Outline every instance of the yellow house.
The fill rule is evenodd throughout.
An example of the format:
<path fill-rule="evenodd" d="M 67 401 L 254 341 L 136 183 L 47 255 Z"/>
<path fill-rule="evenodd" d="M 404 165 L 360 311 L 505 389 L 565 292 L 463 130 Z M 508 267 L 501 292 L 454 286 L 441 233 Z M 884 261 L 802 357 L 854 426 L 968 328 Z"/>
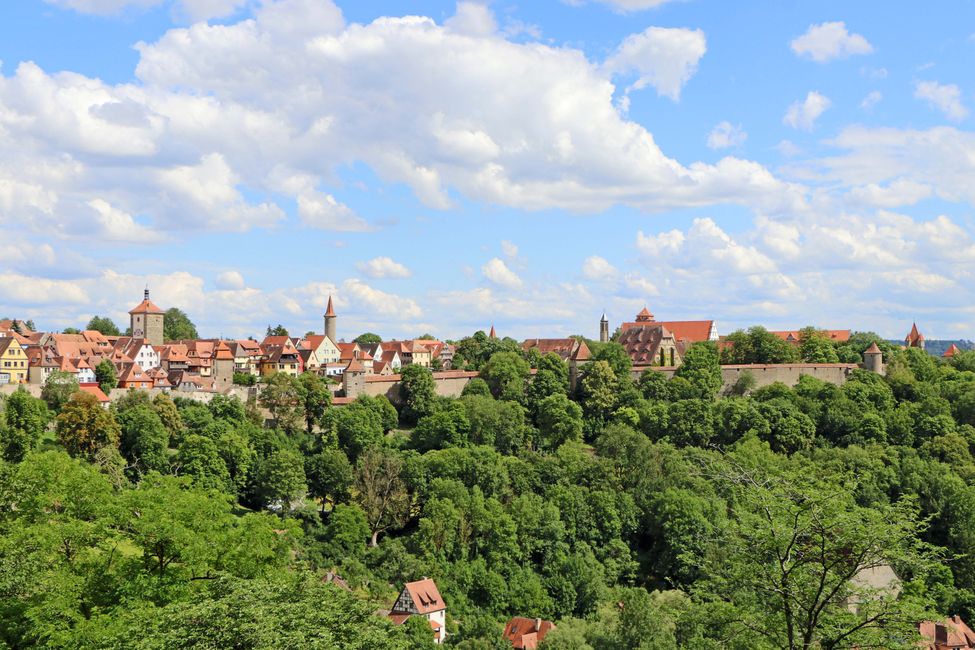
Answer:
<path fill-rule="evenodd" d="M 27 354 L 19 342 L 13 337 L 0 338 L 0 383 L 11 383 L 18 384 L 27 383 L 29 368 Z"/>

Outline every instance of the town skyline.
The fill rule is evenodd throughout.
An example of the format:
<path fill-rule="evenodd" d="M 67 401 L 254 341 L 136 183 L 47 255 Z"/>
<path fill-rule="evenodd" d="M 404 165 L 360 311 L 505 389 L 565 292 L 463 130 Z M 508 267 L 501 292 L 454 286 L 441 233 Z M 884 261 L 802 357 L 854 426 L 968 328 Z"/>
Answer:
<path fill-rule="evenodd" d="M 129 302 L 148 282 L 160 304 L 181 308 L 209 336 L 256 336 L 278 322 L 300 333 L 315 328 L 330 293 L 350 332 L 377 331 L 398 339 L 427 332 L 453 339 L 492 325 L 511 337 L 594 335 L 601 312 L 620 323 L 646 305 L 666 319 L 715 319 L 724 333 L 759 323 L 773 330 L 812 326 L 871 330 L 894 340 L 915 320 L 932 339 L 972 339 L 975 256 L 970 179 L 972 79 L 969 7 L 920 11 L 904 3 L 887 12 L 835 2 L 793 7 L 767 1 L 734 8 L 706 1 L 480 2 L 350 2 L 323 0 L 30 0 L 5 8 L 0 33 L 0 214 L 7 229 L 0 269 L 0 315 L 33 320 L 45 331 L 81 326 L 96 313 L 122 323 Z M 253 69 L 245 80 L 230 72 Z"/>

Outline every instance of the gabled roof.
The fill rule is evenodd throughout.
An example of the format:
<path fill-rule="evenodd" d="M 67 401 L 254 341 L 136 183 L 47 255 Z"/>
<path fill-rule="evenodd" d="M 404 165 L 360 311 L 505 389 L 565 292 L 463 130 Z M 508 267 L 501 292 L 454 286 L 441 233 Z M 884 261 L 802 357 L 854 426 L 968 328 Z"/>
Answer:
<path fill-rule="evenodd" d="M 233 361 L 234 357 L 228 345 L 224 341 L 220 341 L 217 346 L 215 352 L 214 358 L 217 360 L 221 360 L 226 361 L 226 360 Z"/>
<path fill-rule="evenodd" d="M 818 330 L 818 332 L 830 340 L 838 342 L 845 342 L 849 340 L 851 335 L 851 330 L 830 330 Z M 770 331 L 770 333 L 788 342 L 797 343 L 800 341 L 801 335 L 799 330 L 787 330 L 783 331 Z"/>
<path fill-rule="evenodd" d="M 637 314 L 635 321 L 640 322 L 652 322 L 655 316 L 650 312 L 646 306 Z"/>
<path fill-rule="evenodd" d="M 87 385 L 83 384 L 79 386 L 79 390 L 83 392 L 88 393 L 96 397 L 100 403 L 107 403 L 111 401 L 99 387 L 98 385 Z"/>
<path fill-rule="evenodd" d="M 526 352 L 532 349 L 536 349 L 543 355 L 550 353 L 554 353 L 564 361 L 572 359 L 581 361 L 587 360 L 591 357 L 591 353 L 587 345 L 583 342 L 573 338 L 553 339 L 542 339 L 536 338 L 523 341 L 521 345 L 522 350 Z"/>
<path fill-rule="evenodd" d="M 620 327 L 622 333 L 632 328 L 653 325 L 662 325 L 674 335 L 675 339 L 684 341 L 688 343 L 700 342 L 709 340 L 711 332 L 714 327 L 714 320 L 690 321 L 639 321 L 622 323 Z"/>
<path fill-rule="evenodd" d="M 943 621 L 924 621 L 919 624 L 918 629 L 923 642 L 918 646 L 927 650 L 947 650 L 970 649 L 975 648 L 975 633 L 957 614 Z"/>
<path fill-rule="evenodd" d="M 675 337 L 663 324 L 647 322 L 638 327 L 632 327 L 621 333 L 617 343 L 623 346 L 634 365 L 651 365 L 659 361 L 657 356 L 661 343 L 666 339 Z"/>
<path fill-rule="evenodd" d="M 404 584 L 404 590 L 408 592 L 416 610 L 420 614 L 427 614 L 445 609 L 446 606 L 434 581 L 429 578 Z"/>

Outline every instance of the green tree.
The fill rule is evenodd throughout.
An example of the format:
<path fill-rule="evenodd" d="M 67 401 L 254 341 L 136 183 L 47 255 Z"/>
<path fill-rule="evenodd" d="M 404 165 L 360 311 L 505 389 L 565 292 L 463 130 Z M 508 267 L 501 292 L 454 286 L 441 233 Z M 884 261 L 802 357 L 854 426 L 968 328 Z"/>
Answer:
<path fill-rule="evenodd" d="M 373 402 L 367 397 L 362 396 L 340 409 L 330 409 L 328 419 L 339 445 L 351 460 L 356 460 L 364 449 L 380 443 L 383 439 L 384 429 L 383 411 L 373 407 Z"/>
<path fill-rule="evenodd" d="M 352 558 L 360 559 L 364 556 L 371 531 L 365 513 L 357 504 L 337 504 L 330 516 L 325 531 L 326 544 L 329 556 L 341 560 Z"/>
<path fill-rule="evenodd" d="M 301 431 L 306 423 L 306 415 L 303 388 L 297 379 L 281 372 L 277 372 L 266 378 L 258 399 L 261 406 L 269 411 L 277 426 L 291 434 Z"/>
<path fill-rule="evenodd" d="M 589 364 L 581 381 L 580 389 L 582 406 L 587 419 L 591 422 L 596 431 L 601 430 L 602 424 L 608 421 L 610 414 L 616 409 L 618 392 L 617 387 L 617 378 L 613 369 L 607 361 L 596 361 Z"/>
<path fill-rule="evenodd" d="M 107 394 L 118 385 L 118 377 L 116 369 L 114 365 L 109 359 L 105 358 L 96 365 L 95 372 L 96 379 L 101 390 Z"/>
<path fill-rule="evenodd" d="M 289 336 L 289 332 L 285 327 L 279 324 L 274 327 L 267 325 L 266 336 L 282 336 L 286 337 Z"/>
<path fill-rule="evenodd" d="M 760 326 L 755 326 L 746 331 L 738 330 L 727 336 L 725 340 L 726 344 L 722 349 L 720 361 L 724 364 L 777 364 L 798 362 L 799 358 L 799 349 Z"/>
<path fill-rule="evenodd" d="M 49 375 L 44 384 L 41 393 L 41 397 L 45 402 L 49 409 L 57 413 L 68 400 L 79 388 L 78 382 L 74 374 L 58 370 L 56 370 Z"/>
<path fill-rule="evenodd" d="M 428 369 L 415 365 L 409 365 L 402 369 L 400 386 L 402 403 L 401 415 L 403 420 L 414 425 L 422 417 L 433 412 L 436 392 L 436 386 L 432 374 Z"/>
<path fill-rule="evenodd" d="M 525 391 L 530 373 L 530 366 L 518 352 L 498 352 L 491 356 L 487 363 L 482 367 L 480 375 L 487 383 L 492 393 L 496 398 L 524 403 L 525 399 Z"/>
<path fill-rule="evenodd" d="M 928 602 L 909 587 L 901 596 L 853 581 L 859 573 L 877 567 L 892 566 L 920 581 L 938 564 L 931 549 L 918 541 L 922 528 L 915 503 L 909 499 L 865 509 L 854 502 L 855 485 L 836 485 L 821 479 L 806 467 L 783 468 L 766 454 L 752 450 L 742 464 L 711 467 L 708 472 L 732 503 L 727 533 L 713 539 L 699 558 L 703 579 L 694 586 L 699 597 L 707 601 L 730 603 L 735 612 L 722 634 L 740 634 L 746 646 L 789 648 L 910 647 L 916 637 L 916 621 L 929 617 Z"/>
<path fill-rule="evenodd" d="M 360 345 L 371 345 L 378 344 L 382 342 L 382 338 L 377 334 L 370 332 L 366 332 L 361 334 L 352 340 Z"/>
<path fill-rule="evenodd" d="M 355 500 L 366 514 L 371 534 L 371 547 L 377 547 L 379 535 L 389 530 L 402 527 L 409 519 L 410 497 L 403 479 L 403 460 L 393 451 L 380 448 L 370 448 L 363 453 L 358 462 L 355 485 L 356 487 Z"/>
<path fill-rule="evenodd" d="M 305 459 L 305 472 L 307 479 L 310 496 L 321 501 L 323 513 L 328 505 L 334 506 L 348 499 L 354 481 L 353 468 L 346 455 L 341 449 L 325 449 Z"/>
<path fill-rule="evenodd" d="M 802 361 L 809 363 L 839 363 L 839 358 L 835 346 L 826 333 L 811 327 L 804 327 L 800 332 L 799 353 Z"/>
<path fill-rule="evenodd" d="M 49 415 L 45 402 L 30 395 L 27 391 L 20 387 L 7 398 L 4 409 L 4 422 L 0 424 L 0 457 L 10 462 L 20 462 L 28 452 L 36 447 L 47 426 Z"/>
<path fill-rule="evenodd" d="M 121 454 L 134 468 L 140 475 L 150 471 L 167 472 L 169 468 L 169 460 L 167 450 L 170 436 L 165 426 L 155 410 L 147 403 L 120 412 L 117 418 L 121 430 L 120 447 Z"/>
<path fill-rule="evenodd" d="M 553 394 L 542 400 L 538 406 L 538 414 L 536 419 L 538 427 L 538 449 L 555 450 L 566 442 L 582 440 L 583 425 L 582 420 L 582 408 L 563 394 Z"/>
<path fill-rule="evenodd" d="M 120 427 L 111 413 L 103 408 L 96 398 L 88 393 L 78 392 L 69 401 L 58 416 L 56 428 L 58 440 L 71 455 L 92 459 L 100 449 L 106 447 L 117 448 L 120 440 Z"/>
<path fill-rule="evenodd" d="M 297 452 L 282 449 L 274 452 L 268 457 L 257 461 L 254 474 L 252 493 L 256 502 L 265 507 L 278 504 L 285 510 L 290 510 L 291 503 L 307 493 L 307 486 L 302 457 Z"/>
<path fill-rule="evenodd" d="M 458 405 L 458 407 L 442 410 L 420 419 L 412 433 L 411 440 L 413 448 L 422 452 L 437 449 L 452 447 L 463 446 L 468 443 L 468 436 L 470 429 L 470 425 L 463 408 Z"/>
<path fill-rule="evenodd" d="M 97 331 L 106 336 L 120 336 L 121 332 L 115 323 L 108 317 L 104 317 L 96 315 L 91 318 L 85 329 Z"/>
<path fill-rule="evenodd" d="M 298 391 L 303 407 L 307 433 L 312 433 L 314 427 L 321 425 L 326 411 L 331 404 L 332 394 L 324 380 L 317 373 L 305 372 L 298 377 Z"/>
<path fill-rule="evenodd" d="M 174 473 L 191 478 L 194 486 L 204 489 L 213 489 L 233 493 L 235 490 L 226 464 L 215 441 L 207 437 L 192 434 L 185 437 L 178 449 L 173 461 Z"/>
<path fill-rule="evenodd" d="M 693 343 L 683 357 L 681 366 L 677 370 L 674 376 L 686 379 L 692 385 L 694 397 L 705 399 L 713 399 L 721 388 L 723 383 L 717 347 L 712 341 Z"/>
<path fill-rule="evenodd" d="M 167 309 L 164 315 L 164 340 L 168 341 L 199 339 L 199 335 L 195 326 L 186 313 L 175 307 Z"/>

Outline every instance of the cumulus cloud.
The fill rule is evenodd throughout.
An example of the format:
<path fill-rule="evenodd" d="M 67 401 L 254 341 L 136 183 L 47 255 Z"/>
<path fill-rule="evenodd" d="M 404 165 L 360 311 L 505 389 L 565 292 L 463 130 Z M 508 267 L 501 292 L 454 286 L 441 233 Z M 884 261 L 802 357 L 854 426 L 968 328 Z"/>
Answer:
<path fill-rule="evenodd" d="M 706 52 L 706 39 L 703 31 L 678 28 L 650 27 L 641 33 L 630 35 L 620 45 L 617 50 L 605 63 L 605 68 L 611 73 L 623 74 L 633 73 L 637 76 L 630 89 L 641 89 L 647 86 L 653 86 L 658 93 L 675 101 L 679 100 L 682 88 L 695 73 L 699 62 Z"/>
<path fill-rule="evenodd" d="M 604 258 L 600 256 L 590 256 L 584 260 L 582 268 L 583 276 L 590 280 L 610 280 L 615 278 L 618 274 L 617 269 Z"/>
<path fill-rule="evenodd" d="M 742 128 L 740 124 L 734 125 L 727 121 L 722 121 L 714 127 L 707 137 L 707 146 L 712 149 L 721 149 L 739 146 L 744 143 L 747 138 L 747 134 Z"/>
<path fill-rule="evenodd" d="M 515 244 L 506 240 L 502 240 L 501 245 L 502 251 L 506 257 L 510 259 L 517 258 L 519 251 L 519 247 Z"/>
<path fill-rule="evenodd" d="M 793 128 L 811 131 L 815 125 L 816 120 L 831 106 L 831 102 L 828 98 L 816 91 L 810 91 L 804 100 L 798 100 L 790 105 L 783 119 L 783 123 Z"/>
<path fill-rule="evenodd" d="M 246 284 L 244 278 L 240 272 L 235 270 L 230 270 L 220 273 L 217 277 L 216 282 L 218 289 L 229 290 L 241 290 L 245 288 Z"/>
<path fill-rule="evenodd" d="M 920 81 L 915 84 L 914 96 L 925 101 L 931 106 L 942 112 L 947 118 L 953 121 L 962 121 L 968 116 L 968 110 L 963 104 L 961 98 L 961 91 L 956 84 L 943 84 L 933 81 Z"/>
<path fill-rule="evenodd" d="M 790 44 L 791 49 L 799 56 L 821 63 L 856 55 L 868 54 L 873 52 L 873 47 L 862 35 L 848 32 L 845 22 L 827 22 L 810 26 L 806 33 L 794 39 Z"/>
<path fill-rule="evenodd" d="M 523 283 L 521 279 L 515 272 L 510 269 L 504 261 L 499 258 L 495 257 L 482 266 L 481 270 L 484 277 L 488 280 L 496 285 L 507 288 L 512 289 L 520 288 Z"/>
<path fill-rule="evenodd" d="M 444 24 L 450 30 L 458 33 L 476 36 L 486 36 L 495 33 L 498 27 L 492 11 L 484 3 L 463 0 L 457 3 L 456 12 L 454 16 L 446 20 Z"/>
<path fill-rule="evenodd" d="M 372 278 L 406 278 L 412 275 L 411 271 L 405 266 L 395 261 L 387 256 L 380 256 L 366 262 L 361 262 L 357 264 L 357 268 L 364 274 Z"/>

